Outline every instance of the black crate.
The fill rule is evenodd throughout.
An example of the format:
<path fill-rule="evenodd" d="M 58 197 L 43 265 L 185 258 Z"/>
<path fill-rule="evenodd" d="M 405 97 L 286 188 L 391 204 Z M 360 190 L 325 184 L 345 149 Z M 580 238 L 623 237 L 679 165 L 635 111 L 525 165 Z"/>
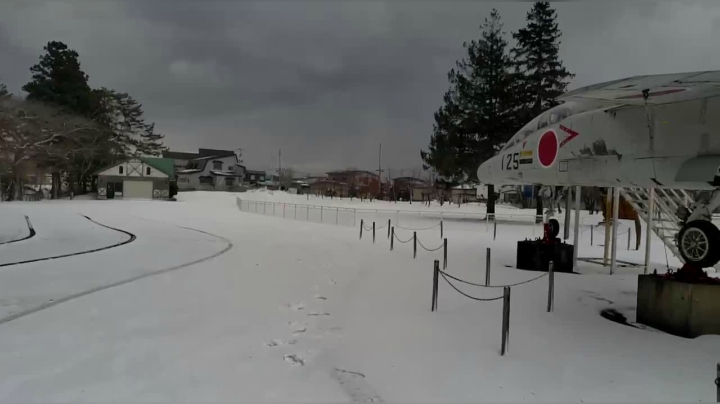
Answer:
<path fill-rule="evenodd" d="M 561 243 L 556 243 L 548 244 L 540 240 L 524 240 L 517 243 L 517 262 L 516 269 L 534 270 L 547 272 L 550 260 L 554 262 L 554 272 L 573 272 L 572 262 L 573 254 L 573 245 Z"/>

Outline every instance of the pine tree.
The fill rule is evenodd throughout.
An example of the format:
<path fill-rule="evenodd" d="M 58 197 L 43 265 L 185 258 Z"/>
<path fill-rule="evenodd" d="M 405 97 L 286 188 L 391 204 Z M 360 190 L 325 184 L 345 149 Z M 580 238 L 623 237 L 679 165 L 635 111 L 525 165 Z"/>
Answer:
<path fill-rule="evenodd" d="M 46 53 L 40 57 L 40 62 L 29 69 L 33 72 L 32 80 L 21 88 L 28 93 L 27 100 L 46 102 L 65 107 L 76 113 L 88 117 L 92 117 L 93 109 L 91 90 L 88 84 L 88 77 L 80 68 L 79 56 L 77 52 L 68 48 L 63 42 L 51 41 L 44 48 Z"/>
<path fill-rule="evenodd" d="M 426 168 L 433 167 L 441 176 L 454 181 L 476 179 L 477 169 L 482 162 L 494 156 L 519 128 L 521 123 L 516 117 L 517 107 L 514 94 L 516 76 L 512 72 L 512 63 L 506 51 L 507 45 L 502 29 L 503 25 L 498 10 L 492 10 L 490 17 L 483 23 L 481 38 L 462 45 L 467 51 L 467 57 L 456 63 L 456 69 L 451 70 L 448 76 L 451 86 L 444 99 L 445 105 L 435 115 L 435 124 L 429 152 L 420 152 Z M 492 204 L 488 208 L 492 214 Z"/>
<path fill-rule="evenodd" d="M 142 105 L 127 93 L 121 93 L 104 88 L 99 90 L 101 99 L 103 123 L 109 127 L 113 133 L 113 140 L 117 146 L 116 155 L 160 155 L 165 149 L 161 141 L 165 137 L 154 132 L 154 123 L 146 125 L 143 115 Z"/>
<path fill-rule="evenodd" d="M 517 73 L 521 75 L 519 99 L 526 100 L 524 121 L 531 119 L 546 110 L 558 104 L 555 98 L 565 92 L 568 82 L 574 75 L 567 71 L 559 57 L 559 51 L 561 32 L 556 21 L 557 16 L 555 10 L 551 8 L 549 2 L 542 1 L 534 3 L 526 18 L 527 26 L 512 34 L 517 43 L 512 52 Z"/>

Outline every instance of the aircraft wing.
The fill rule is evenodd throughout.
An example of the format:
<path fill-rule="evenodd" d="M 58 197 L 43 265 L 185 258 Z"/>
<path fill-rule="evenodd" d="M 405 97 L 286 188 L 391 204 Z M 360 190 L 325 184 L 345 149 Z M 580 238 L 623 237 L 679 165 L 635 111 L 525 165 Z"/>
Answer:
<path fill-rule="evenodd" d="M 593 85 L 569 91 L 557 98 L 560 102 L 576 99 L 602 101 L 614 104 L 631 105 L 645 105 L 643 91 L 647 90 L 648 94 L 647 103 L 652 105 L 673 103 L 720 96 L 720 71 L 706 71 L 700 72 L 637 76 Z"/>

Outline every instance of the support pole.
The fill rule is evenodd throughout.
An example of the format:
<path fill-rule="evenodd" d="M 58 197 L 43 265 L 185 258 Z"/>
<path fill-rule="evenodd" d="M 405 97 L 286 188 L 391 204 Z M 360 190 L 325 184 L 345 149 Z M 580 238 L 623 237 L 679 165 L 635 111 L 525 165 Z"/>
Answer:
<path fill-rule="evenodd" d="M 571 187 L 566 187 L 565 200 L 565 216 L 563 240 L 569 239 L 570 235 L 570 224 L 571 220 L 570 211 Z"/>
<path fill-rule="evenodd" d="M 375 243 L 376 233 L 376 224 L 373 220 L 373 243 Z"/>
<path fill-rule="evenodd" d="M 577 260 L 579 247 L 580 214 L 581 192 L 581 186 L 575 186 L 575 210 L 574 221 L 573 260 L 573 271 L 578 272 Z"/>
<path fill-rule="evenodd" d="M 434 260 L 433 281 L 433 285 L 432 302 L 431 311 L 433 312 L 437 310 L 438 287 L 439 279 L 439 260 Z"/>
<path fill-rule="evenodd" d="M 497 223 L 496 221 L 492 222 L 494 223 L 494 227 L 493 240 L 496 240 L 497 230 Z"/>
<path fill-rule="evenodd" d="M 443 241 L 443 259 L 444 257 L 443 265 L 443 269 L 446 269 L 447 267 L 447 256 L 448 258 L 447 249 L 447 238 L 444 238 Z"/>
<path fill-rule="evenodd" d="M 548 299 L 547 312 L 552 312 L 554 309 L 554 263 L 550 260 L 548 268 L 549 285 L 548 294 Z"/>
<path fill-rule="evenodd" d="M 594 226 L 592 225 L 590 225 L 590 233 L 591 231 L 590 240 L 591 246 L 593 246 L 594 240 Z"/>
<path fill-rule="evenodd" d="M 443 239 L 444 237 L 443 221 L 441 218 L 440 225 L 440 238 Z"/>
<path fill-rule="evenodd" d="M 490 284 L 491 263 L 491 248 L 487 248 L 486 253 L 486 273 L 485 286 L 489 286 Z"/>
<path fill-rule="evenodd" d="M 394 232 L 394 227 L 392 227 L 391 230 L 391 236 L 390 241 L 391 239 L 390 246 L 390 251 L 392 251 L 394 246 L 394 238 L 395 240 Z"/>
<path fill-rule="evenodd" d="M 604 266 L 607 266 L 609 262 L 609 252 L 611 239 L 610 235 L 611 231 L 610 227 L 611 225 L 611 214 L 612 192 L 615 190 L 612 188 L 607 188 L 606 193 L 606 206 L 604 211 L 605 215 L 605 236 L 604 253 L 603 260 Z"/>
<path fill-rule="evenodd" d="M 391 219 L 388 219 L 388 225 L 387 223 L 388 231 L 387 229 L 388 234 L 388 238 L 390 238 L 390 233 L 391 229 L 390 231 L 391 225 Z"/>
<path fill-rule="evenodd" d="M 510 293 L 511 289 L 507 286 L 503 288 L 503 308 L 502 331 L 502 340 L 501 355 L 504 356 L 509 350 L 509 327 L 510 305 Z"/>
<path fill-rule="evenodd" d="M 618 218 L 619 210 L 619 199 L 621 188 L 615 186 L 613 197 L 613 222 L 612 239 L 613 239 L 611 251 L 611 259 L 610 276 L 614 273 L 616 269 L 617 245 Z"/>
<path fill-rule="evenodd" d="M 651 187 L 648 193 L 648 208 L 646 222 L 647 223 L 646 230 L 646 246 L 645 257 L 644 274 L 648 273 L 650 264 L 651 244 L 651 238 L 653 223 L 654 214 L 655 196 L 655 189 Z M 718 398 L 720 399 L 720 395 Z"/>
<path fill-rule="evenodd" d="M 363 230 L 364 226 L 364 222 L 362 218 L 361 220 L 360 233 L 360 237 L 358 238 L 362 239 Z"/>
<path fill-rule="evenodd" d="M 416 258 L 417 248 L 417 231 L 413 232 L 413 258 Z"/>
<path fill-rule="evenodd" d="M 631 238 L 632 230 L 633 229 L 629 228 L 627 234 L 628 234 L 627 241 L 627 250 L 630 251 Z"/>

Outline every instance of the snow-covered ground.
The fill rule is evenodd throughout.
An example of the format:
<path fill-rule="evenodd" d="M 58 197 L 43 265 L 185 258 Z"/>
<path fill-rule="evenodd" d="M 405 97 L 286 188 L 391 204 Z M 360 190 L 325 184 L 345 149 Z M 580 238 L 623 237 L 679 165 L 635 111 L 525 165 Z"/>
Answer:
<path fill-rule="evenodd" d="M 637 269 L 621 268 L 611 277 L 603 266 L 582 262 L 579 274 L 556 274 L 555 312 L 546 313 L 547 277 L 512 288 L 509 354 L 500 357 L 501 302 L 476 302 L 461 296 L 444 283 L 439 288 L 439 311 L 430 313 L 433 259 L 442 259 L 442 251 L 430 252 L 420 249 L 414 260 L 411 245 L 396 242 L 392 252 L 384 229 L 378 231 L 375 244 L 367 234 L 359 240 L 359 225 L 336 225 L 325 217 L 322 224 L 275 213 L 276 217 L 239 211 L 235 198 L 298 204 L 303 196 L 262 192 L 238 194 L 193 192 L 180 194 L 178 202 L 65 200 L 0 205 L 1 218 L 30 216 L 39 234 L 34 238 L 13 244 L 30 246 L 1 252 L 3 262 L 18 262 L 32 252 L 52 256 L 66 246 L 69 253 L 123 241 L 129 236 L 95 225 L 80 214 L 138 237 L 126 245 L 93 253 L 0 268 L 0 398 L 4 401 L 346 401 L 354 400 L 417 401 L 710 401 L 715 399 L 714 373 L 720 350 L 720 335 L 687 340 L 652 330 L 628 327 L 600 318 L 599 310 L 614 307 L 634 320 Z M 515 270 L 515 240 L 539 235 L 540 229 L 519 216 L 501 216 L 495 241 L 492 227 L 472 215 L 485 213 L 483 206 L 425 207 L 418 204 L 305 199 L 305 204 L 354 208 L 443 212 L 444 235 L 448 240 L 448 273 L 477 283 L 484 280 L 485 248 L 492 248 L 492 285 L 501 285 L 530 279 L 539 273 Z M 603 228 L 594 229 L 594 246 L 590 246 L 590 226 L 602 217 L 584 214 L 579 256 L 602 257 Z M 437 216 L 401 212 L 401 227 L 418 228 L 435 224 Z M 430 249 L 441 245 L 438 227 L 418 232 L 419 240 Z M 619 258 L 642 263 L 644 242 L 639 251 L 626 251 L 626 236 L 620 236 Z M 661 242 L 653 239 L 653 262 L 660 272 L 667 266 Z M 498 297 L 502 289 L 460 288 L 476 297 Z M 392 214 L 380 211 L 362 213 L 380 227 Z M 398 228 L 398 237 L 405 241 L 413 232 Z M 451 209 L 462 210 L 468 218 L 450 216 Z M 632 226 L 625 222 L 619 233 Z M 671 266 L 679 263 L 669 256 Z"/>

